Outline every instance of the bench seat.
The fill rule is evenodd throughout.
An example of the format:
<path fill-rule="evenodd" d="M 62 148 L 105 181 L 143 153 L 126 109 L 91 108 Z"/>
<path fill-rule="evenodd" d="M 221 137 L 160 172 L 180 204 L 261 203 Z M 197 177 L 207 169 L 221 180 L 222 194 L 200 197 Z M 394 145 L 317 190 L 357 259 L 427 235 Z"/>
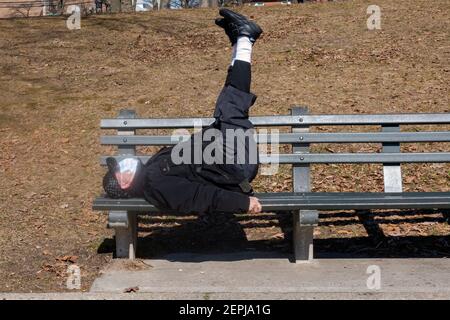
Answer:
<path fill-rule="evenodd" d="M 261 199 L 261 203 L 264 211 L 318 210 L 338 210 L 351 209 L 355 210 L 372 209 L 408 209 L 431 208 L 450 208 L 450 192 L 413 192 L 391 193 L 373 193 L 339 192 L 328 193 L 318 192 L 307 192 L 305 193 L 261 193 L 254 195 Z M 118 210 L 142 212 L 161 212 L 156 207 L 149 203 L 144 199 L 137 198 L 131 199 L 114 199 L 103 197 L 99 197 L 93 202 L 93 210 Z"/>

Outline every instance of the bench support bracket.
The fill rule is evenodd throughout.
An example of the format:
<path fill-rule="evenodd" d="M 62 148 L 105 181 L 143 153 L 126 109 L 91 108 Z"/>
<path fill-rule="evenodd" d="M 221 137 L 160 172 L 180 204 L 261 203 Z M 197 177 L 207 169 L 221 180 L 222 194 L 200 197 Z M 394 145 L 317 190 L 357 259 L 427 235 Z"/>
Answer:
<path fill-rule="evenodd" d="M 115 229 L 116 255 L 117 258 L 122 258 L 135 259 L 136 246 L 137 242 L 137 216 L 135 213 L 124 211 L 112 211 L 109 213 L 108 226 Z M 122 145 L 118 147 L 118 155 L 135 155 L 136 153 L 135 145 Z M 136 118 L 136 113 L 132 110 L 121 110 L 118 117 L 119 119 L 128 118 Z M 117 133 L 120 135 L 135 135 L 135 130 L 130 129 L 126 128 L 120 128 Z"/>
<path fill-rule="evenodd" d="M 383 163 L 384 188 L 385 192 L 402 192 L 402 178 L 401 167 L 400 163 Z M 396 153 L 400 152 L 400 143 L 383 143 L 382 153 Z M 400 132 L 400 126 L 394 124 L 387 125 L 383 124 L 382 127 L 382 132 Z"/>
<path fill-rule="evenodd" d="M 316 226 L 318 222 L 318 212 L 315 210 L 301 210 L 293 212 L 293 236 L 294 258 L 296 263 L 309 262 L 313 259 L 313 238 L 314 226 Z M 293 192 L 310 192 L 310 168 L 309 164 L 293 164 Z M 309 153 L 309 143 L 298 143 L 293 145 L 293 153 L 298 154 L 300 158 L 302 153 Z M 291 115 L 297 116 L 309 113 L 306 107 L 294 107 L 291 111 Z M 292 133 L 303 133 L 309 131 L 309 126 L 300 124 L 292 127 Z"/>

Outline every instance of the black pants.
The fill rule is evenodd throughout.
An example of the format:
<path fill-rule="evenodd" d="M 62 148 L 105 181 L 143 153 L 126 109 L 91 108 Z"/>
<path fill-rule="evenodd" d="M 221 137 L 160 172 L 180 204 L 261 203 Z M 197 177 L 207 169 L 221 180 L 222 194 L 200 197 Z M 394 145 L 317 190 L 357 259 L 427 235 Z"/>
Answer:
<path fill-rule="evenodd" d="M 236 60 L 233 66 L 228 69 L 228 73 L 224 88 L 217 99 L 214 115 L 216 120 L 213 126 L 221 131 L 224 138 L 224 146 L 227 147 L 227 130 L 237 130 L 241 129 L 248 133 L 253 133 L 253 125 L 248 118 L 249 113 L 249 109 L 255 102 L 256 96 L 250 93 L 251 77 L 251 64 L 243 61 Z M 258 170 L 257 160 L 254 156 L 257 156 L 257 151 L 256 144 L 253 137 L 245 136 L 245 141 L 241 141 L 240 145 L 236 140 L 233 144 L 234 148 L 231 152 L 233 152 L 234 164 L 227 165 L 229 172 L 237 171 L 243 173 L 244 177 L 250 181 L 254 179 Z M 237 150 L 240 148 L 245 148 L 245 163 L 237 157 L 242 154 L 242 150 Z M 250 154 L 255 155 L 251 158 Z"/>
<path fill-rule="evenodd" d="M 251 79 L 251 64 L 245 61 L 235 60 L 234 65 L 228 68 L 228 73 L 225 85 L 226 86 L 230 85 L 246 93 L 250 93 Z"/>

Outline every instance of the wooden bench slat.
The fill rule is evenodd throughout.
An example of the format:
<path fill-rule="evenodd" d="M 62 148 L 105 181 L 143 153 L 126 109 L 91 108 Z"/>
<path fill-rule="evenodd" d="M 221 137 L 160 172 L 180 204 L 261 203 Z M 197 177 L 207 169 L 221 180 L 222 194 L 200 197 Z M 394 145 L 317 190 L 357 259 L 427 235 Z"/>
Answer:
<path fill-rule="evenodd" d="M 273 198 L 281 200 L 282 199 L 290 199 L 294 196 L 298 196 L 307 195 L 311 199 L 316 199 L 340 197 L 344 196 L 347 199 L 358 199 L 373 198 L 375 194 L 383 194 L 387 198 L 392 197 L 394 198 L 402 195 L 411 199 L 414 198 L 423 198 L 425 197 L 430 199 L 435 198 L 445 198 L 449 196 L 450 192 L 385 192 L 381 193 L 371 192 L 311 192 L 307 193 L 303 192 L 270 192 L 266 193 L 259 193 L 258 196 L 260 198 L 269 199 Z"/>
<path fill-rule="evenodd" d="M 342 163 L 443 163 L 450 162 L 450 153 L 441 153 L 435 152 L 437 153 L 328 153 L 306 154 L 282 154 L 278 155 L 279 159 L 277 161 L 277 155 L 261 156 L 259 161 L 262 163 L 278 163 L 282 164 L 305 163 L 314 163 L 318 164 L 335 163 L 335 164 Z"/>
<path fill-rule="evenodd" d="M 375 209 L 409 209 L 432 208 L 450 208 L 450 192 L 430 193 L 397 193 L 324 193 L 320 195 L 308 192 L 304 193 L 277 194 L 278 193 L 258 194 L 254 195 L 260 199 L 264 211 L 314 210 Z M 157 212 L 161 211 L 143 199 L 120 199 L 98 198 L 94 201 L 93 210 L 122 210 L 146 212 Z"/>
<path fill-rule="evenodd" d="M 263 164 L 275 163 L 286 164 L 303 163 L 328 164 L 351 163 L 450 163 L 450 153 L 444 152 L 437 152 L 435 153 L 344 153 L 290 154 L 268 155 L 260 155 L 260 163 Z M 138 158 L 145 164 L 151 156 L 149 154 L 144 156 L 135 156 Z M 119 161 L 127 157 L 133 157 L 133 155 L 117 155 L 113 157 Z M 106 165 L 106 158 L 109 156 L 101 156 L 101 165 Z"/>
<path fill-rule="evenodd" d="M 273 141 L 283 144 L 302 143 L 372 143 L 395 142 L 405 143 L 406 142 L 412 143 L 423 142 L 450 142 L 450 131 L 441 131 L 437 132 L 401 132 L 397 133 L 393 132 L 354 133 L 283 133 L 276 136 L 272 134 L 262 135 L 257 133 L 256 140 L 260 143 L 270 143 Z M 139 135 L 131 136 L 116 135 L 112 136 L 101 136 L 101 144 L 106 145 L 133 145 L 152 146 L 173 145 L 178 143 L 179 139 L 186 139 L 190 136 L 179 136 L 175 137 L 159 135 L 160 136 Z"/>
<path fill-rule="evenodd" d="M 450 124 L 450 113 L 416 113 L 414 114 L 357 114 L 335 115 L 312 115 L 290 116 L 283 115 L 275 116 L 261 116 L 249 117 L 255 126 L 290 126 L 299 124 L 319 126 L 330 125 L 369 125 L 392 124 Z M 212 123 L 215 119 L 207 117 L 208 118 L 163 118 L 141 119 L 102 119 L 100 124 L 102 129 L 113 129 L 122 128 L 139 129 L 162 128 L 188 128 L 197 125 L 206 126 Z"/>

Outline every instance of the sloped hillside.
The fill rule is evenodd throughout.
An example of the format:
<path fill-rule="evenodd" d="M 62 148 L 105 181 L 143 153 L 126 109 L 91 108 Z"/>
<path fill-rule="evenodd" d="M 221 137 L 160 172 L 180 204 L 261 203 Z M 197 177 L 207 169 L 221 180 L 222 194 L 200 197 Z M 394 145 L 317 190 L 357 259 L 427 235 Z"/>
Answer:
<path fill-rule="evenodd" d="M 92 199 L 100 193 L 103 170 L 98 164 L 98 157 L 106 150 L 99 147 L 99 119 L 116 116 L 121 108 L 135 108 L 139 115 L 151 117 L 206 116 L 211 114 L 215 99 L 224 81 L 230 54 L 227 37 L 212 23 L 217 13 L 214 9 L 199 9 L 93 16 L 82 19 L 81 30 L 69 31 L 62 17 L 8 20 L 0 20 L 0 215 L 0 291 L 65 291 L 65 267 L 73 262 L 81 266 L 83 290 L 87 289 L 102 266 L 111 259 L 113 247 L 112 233 L 105 229 L 105 216 L 90 210 Z M 252 114 L 287 114 L 293 104 L 307 105 L 315 113 L 449 112 L 450 10 L 448 0 L 425 1 L 377 0 L 382 12 L 382 30 L 368 31 L 366 25 L 366 9 L 370 1 L 352 1 L 238 9 L 260 23 L 265 33 L 255 46 L 253 91 L 259 96 Z M 372 229 L 365 228 L 354 213 L 323 214 L 316 232 L 317 254 L 329 252 L 353 256 L 449 256 L 450 228 L 442 213 L 433 211 L 373 213 Z M 259 216 L 220 217 L 214 221 L 189 217 L 155 217 L 142 219 L 139 256 L 150 257 L 164 252 L 255 247 L 290 251 L 275 215 L 264 214 Z M 331 166 L 313 166 L 314 189 L 324 191 L 382 191 L 382 174 L 379 166 Z M 405 190 L 450 190 L 450 165 L 404 166 Z M 276 177 L 261 177 L 254 183 L 258 191 L 290 190 L 289 167 L 283 167 Z M 449 150 L 449 146 L 427 144 L 419 147 L 404 145 L 405 150 Z M 321 146 L 325 152 L 339 151 L 341 146 Z M 361 146 L 347 146 L 349 152 L 361 151 Z M 288 216 L 279 219 L 289 228 Z M 363 146 L 364 150 L 377 150 L 377 146 Z"/>

